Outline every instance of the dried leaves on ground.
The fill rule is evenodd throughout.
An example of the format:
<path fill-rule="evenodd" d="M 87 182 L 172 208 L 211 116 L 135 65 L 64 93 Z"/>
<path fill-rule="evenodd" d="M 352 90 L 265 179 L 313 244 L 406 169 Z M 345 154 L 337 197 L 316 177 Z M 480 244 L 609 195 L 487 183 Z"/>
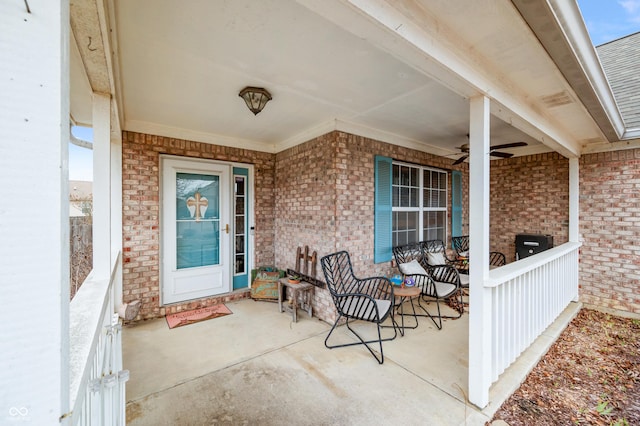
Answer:
<path fill-rule="evenodd" d="M 623 318 L 583 308 L 518 389 L 497 411 L 493 420 L 504 419 L 510 426 L 525 425 L 640 425 L 640 320 Z"/>

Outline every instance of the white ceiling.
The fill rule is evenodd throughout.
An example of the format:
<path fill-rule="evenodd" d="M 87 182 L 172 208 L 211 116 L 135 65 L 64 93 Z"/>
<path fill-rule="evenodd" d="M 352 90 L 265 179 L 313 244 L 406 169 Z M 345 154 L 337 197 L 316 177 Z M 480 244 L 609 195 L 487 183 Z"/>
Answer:
<path fill-rule="evenodd" d="M 112 44 L 116 57 L 122 129 L 167 136 L 276 152 L 340 125 L 361 134 L 442 154 L 455 153 L 458 146 L 467 142 L 469 107 L 465 97 L 450 90 L 407 62 L 400 54 L 376 46 L 356 30 L 364 24 L 353 20 L 353 29 L 332 22 L 299 3 L 289 0 L 227 0 L 205 1 L 145 0 L 112 0 L 115 19 Z M 579 140 L 602 136 L 584 111 L 577 117 L 571 91 L 526 26 L 508 1 L 423 0 L 419 2 L 399 1 L 397 5 L 411 5 L 401 11 L 422 23 L 437 19 L 438 31 L 449 32 L 469 61 L 483 61 L 482 69 L 493 69 L 492 78 L 503 79 L 515 91 L 530 89 L 540 94 L 566 92 L 573 103 L 570 109 L 554 111 L 560 116 L 573 112 L 568 128 L 585 134 L 573 134 Z M 492 145 L 524 140 L 530 144 L 522 153 L 549 151 L 534 138 L 492 116 Z M 274 99 L 255 117 L 237 94 L 245 86 L 265 87 Z M 501 19 L 474 22 L 474 17 L 487 12 L 486 8 Z M 528 66 L 534 58 L 540 66 L 536 70 Z M 329 5 L 326 1 L 318 3 L 318 11 Z M 426 16 L 414 17 L 416 8 Z M 487 64 L 488 56 L 496 62 Z M 343 6 L 352 13 L 354 7 Z"/>

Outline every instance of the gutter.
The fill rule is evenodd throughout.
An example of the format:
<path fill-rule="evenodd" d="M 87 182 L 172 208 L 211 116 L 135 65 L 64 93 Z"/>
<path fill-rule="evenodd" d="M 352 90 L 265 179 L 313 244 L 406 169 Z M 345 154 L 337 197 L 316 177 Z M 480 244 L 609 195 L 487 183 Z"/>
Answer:
<path fill-rule="evenodd" d="M 93 143 L 82 139 L 80 139 L 73 135 L 73 134 L 70 128 L 70 132 L 69 134 L 71 143 L 77 146 L 88 149 L 93 150 Z M 72 125 L 74 124 L 70 123 L 70 127 L 74 126 Z"/>

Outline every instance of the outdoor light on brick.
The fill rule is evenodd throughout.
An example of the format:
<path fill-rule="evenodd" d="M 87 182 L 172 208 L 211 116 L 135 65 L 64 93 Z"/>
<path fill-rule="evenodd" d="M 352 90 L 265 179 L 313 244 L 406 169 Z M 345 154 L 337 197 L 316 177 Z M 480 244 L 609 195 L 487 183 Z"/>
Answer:
<path fill-rule="evenodd" d="M 272 100 L 272 96 L 270 94 L 267 90 L 263 88 L 253 87 L 246 87 L 240 91 L 239 96 L 243 98 L 248 108 L 256 115 L 261 112 L 264 107 L 268 101 Z"/>

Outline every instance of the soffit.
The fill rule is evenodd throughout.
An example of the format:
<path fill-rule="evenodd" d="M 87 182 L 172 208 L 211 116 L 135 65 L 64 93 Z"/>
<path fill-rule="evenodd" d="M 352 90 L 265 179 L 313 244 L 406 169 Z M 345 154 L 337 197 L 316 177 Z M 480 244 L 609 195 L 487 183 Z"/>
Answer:
<path fill-rule="evenodd" d="M 436 17 L 455 39 L 461 56 L 467 56 L 469 61 L 492 80 L 509 89 L 547 120 L 583 147 L 592 143 L 600 143 L 606 139 L 569 83 L 565 78 L 529 26 L 510 1 L 478 0 L 471 2 L 460 0 L 419 0 L 421 7 L 431 15 Z"/>
<path fill-rule="evenodd" d="M 343 1 L 321 2 L 302 1 L 313 5 L 273 0 L 256 1 L 244 0 L 201 2 L 160 0 L 114 1 L 113 8 L 118 84 L 125 129 L 275 152 L 331 127 L 335 123 L 349 123 L 350 127 L 388 135 L 388 142 L 407 143 L 435 153 L 455 153 L 457 146 L 467 142 L 469 106 L 467 97 L 473 90 L 451 90 L 397 52 L 407 47 L 397 43 L 397 51 L 376 43 L 376 33 L 362 34 L 352 29 L 367 26 L 370 17 L 354 16 L 352 7 Z M 437 17 L 444 33 L 455 34 L 456 48 L 481 70 L 516 91 L 543 115 L 553 117 L 554 123 L 577 140 L 594 139 L 601 134 L 520 16 L 509 1 L 473 1 L 393 2 L 395 8 L 410 3 Z M 526 126 L 510 125 L 494 117 L 492 121 L 492 145 L 524 140 L 534 146 L 537 142 L 534 137 L 525 134 Z M 274 98 L 259 115 L 253 117 L 237 94 L 246 85 L 266 87 Z M 346 24 L 317 13 L 323 7 L 344 7 Z M 493 112 L 509 121 L 508 114 L 500 114 L 500 104 L 493 104 Z M 543 99 L 556 103 L 550 106 Z"/>

